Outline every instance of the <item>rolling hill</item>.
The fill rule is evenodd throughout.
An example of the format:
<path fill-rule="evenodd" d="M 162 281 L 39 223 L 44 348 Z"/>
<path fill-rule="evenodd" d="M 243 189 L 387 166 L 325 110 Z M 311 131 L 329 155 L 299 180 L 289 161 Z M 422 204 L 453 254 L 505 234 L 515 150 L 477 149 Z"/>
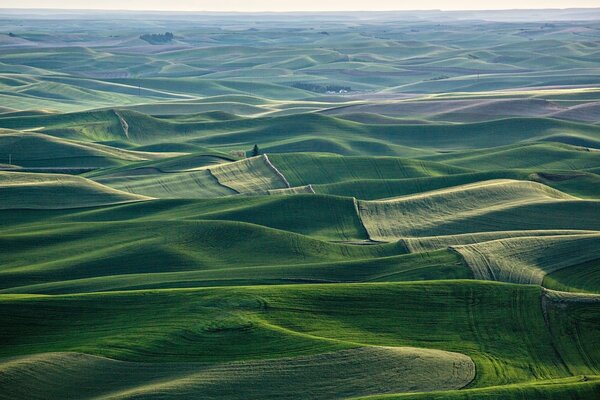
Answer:
<path fill-rule="evenodd" d="M 552 10 L 355 12 L 309 13 L 198 13 L 3 9 L 0 31 L 0 399 L 350 399 L 587 400 L 600 398 L 600 8 Z"/>

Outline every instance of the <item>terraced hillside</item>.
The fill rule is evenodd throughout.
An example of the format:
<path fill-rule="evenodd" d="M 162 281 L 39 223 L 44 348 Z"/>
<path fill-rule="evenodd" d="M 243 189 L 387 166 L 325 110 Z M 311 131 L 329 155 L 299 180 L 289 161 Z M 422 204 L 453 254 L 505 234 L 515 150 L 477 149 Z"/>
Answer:
<path fill-rule="evenodd" d="M 600 400 L 600 11 L 571 9 L 542 11 L 301 14 L 228 14 L 82 13 L 61 14 L 15 10 L 0 14 L 0 79 L 0 399 L 520 399 Z"/>

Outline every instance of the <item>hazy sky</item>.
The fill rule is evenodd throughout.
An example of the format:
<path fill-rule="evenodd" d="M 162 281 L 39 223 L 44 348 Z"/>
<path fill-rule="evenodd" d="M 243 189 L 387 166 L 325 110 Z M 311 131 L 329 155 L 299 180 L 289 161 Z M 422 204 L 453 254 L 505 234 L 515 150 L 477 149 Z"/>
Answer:
<path fill-rule="evenodd" d="M 210 0 L 206 1 L 178 0 L 23 0 L 0 0 L 0 8 L 53 8 L 76 9 L 119 9 L 142 10 L 161 10 L 228 11 L 327 11 L 350 10 L 421 10 L 432 9 L 455 10 L 506 9 L 521 8 L 563 8 L 586 7 L 600 7 L 600 0 L 452 0 L 422 0 L 415 2 L 404 2 L 400 0 Z"/>

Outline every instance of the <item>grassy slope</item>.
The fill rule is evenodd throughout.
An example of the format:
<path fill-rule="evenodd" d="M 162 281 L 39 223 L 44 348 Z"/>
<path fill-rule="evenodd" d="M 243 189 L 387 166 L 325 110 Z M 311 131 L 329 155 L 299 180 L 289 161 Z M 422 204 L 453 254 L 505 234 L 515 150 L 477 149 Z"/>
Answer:
<path fill-rule="evenodd" d="M 528 229 L 595 229 L 596 224 L 588 217 L 594 213 L 598 205 L 594 202 L 581 201 L 539 183 L 509 180 L 494 180 L 379 201 L 358 201 L 361 219 L 371 239 L 382 241 L 398 240 L 402 237 L 444 235 L 481 232 L 519 230 L 525 222 Z M 569 211 L 564 211 L 542 221 L 533 220 L 534 214 L 523 220 L 524 212 L 536 207 L 541 209 L 567 207 Z"/>
<path fill-rule="evenodd" d="M 516 143 L 540 140 L 592 145 L 597 142 L 599 128 L 592 125 L 540 118 L 517 118 L 469 124 L 387 125 L 369 125 L 311 113 L 277 117 L 268 117 L 208 122 L 200 117 L 195 121 L 171 121 L 128 110 L 106 110 L 64 114 L 38 115 L 0 118 L 0 127 L 20 130 L 44 127 L 41 132 L 62 137 L 93 141 L 126 140 L 139 144 L 152 144 L 164 142 L 192 142 L 198 145 L 228 149 L 249 149 L 256 143 L 269 152 L 316 151 L 352 155 L 366 154 L 381 155 L 426 156 L 436 150 L 473 149 L 511 145 Z M 129 125 L 126 133 L 123 128 L 122 119 Z M 323 130 L 328 132 L 326 139 L 322 134 Z"/>
<path fill-rule="evenodd" d="M 320 262 L 309 264 L 254 266 L 238 265 L 206 270 L 190 270 L 179 272 L 161 272 L 129 273 L 138 266 L 132 265 L 120 271 L 118 275 L 105 275 L 103 271 L 95 271 L 99 276 L 77 279 L 52 276 L 34 268 L 28 272 L 32 275 L 43 275 L 47 282 L 3 289 L 0 293 L 24 293 L 61 294 L 106 291 L 196 287 L 312 283 L 393 282 L 444 279 L 472 279 L 472 272 L 458 255 L 447 250 L 439 250 L 434 252 L 425 252 L 417 254 L 368 258 L 348 261 Z"/>
<path fill-rule="evenodd" d="M 303 234 L 331 241 L 349 241 L 366 240 L 368 237 L 356 213 L 352 198 L 305 194 L 299 194 L 292 196 L 233 196 L 215 199 L 162 200 L 111 207 L 92 208 L 75 212 L 65 211 L 26 213 L 4 215 L 1 226 L 11 228 L 16 225 L 30 223 L 34 225 L 28 228 L 35 231 L 37 225 L 72 222 L 108 222 L 119 221 L 124 223 L 129 221 L 138 223 L 149 222 L 170 221 L 229 220 L 246 222 Z"/>
<path fill-rule="evenodd" d="M 104 177 L 94 178 L 98 182 L 117 189 L 131 193 L 165 199 L 186 198 L 211 198 L 235 195 L 239 193 L 227 186 L 220 184 L 217 179 L 207 168 L 203 170 L 182 172 L 176 173 L 167 173 L 157 172 L 153 170 L 146 170 L 138 171 L 138 175 Z"/>
<path fill-rule="evenodd" d="M 45 168 L 96 168 L 120 165 L 137 161 L 158 159 L 171 155 L 165 154 L 125 150 L 93 143 L 87 143 L 57 138 L 39 133 L 27 132 L 4 131 L 0 133 L 0 153 L 3 157 L 2 163 L 8 163 L 8 157 L 10 153 L 13 165 L 22 167 Z"/>
<path fill-rule="evenodd" d="M 531 172 L 530 170 L 511 170 L 504 170 L 465 173 L 427 177 L 400 179 L 362 179 L 350 180 L 337 183 L 327 183 L 313 186 L 316 193 L 330 194 L 342 196 L 350 196 L 365 200 L 372 200 L 407 195 L 494 179 L 530 180 L 542 183 L 553 188 L 580 198 L 600 198 L 600 176 L 591 173 L 567 171 L 548 173 Z"/>
<path fill-rule="evenodd" d="M 467 245 L 501 239 L 512 238 L 540 237 L 561 235 L 566 238 L 567 235 L 575 235 L 594 234 L 599 232 L 592 230 L 588 231 L 582 230 L 557 230 L 547 229 L 545 230 L 525 230 L 503 231 L 479 232 L 454 235 L 434 236 L 412 237 L 404 238 L 399 241 L 411 252 L 416 253 L 451 247 L 452 246 Z"/>
<path fill-rule="evenodd" d="M 446 165 L 391 157 L 344 157 L 337 155 L 310 153 L 297 153 L 295 154 L 273 154 L 268 157 L 277 168 L 288 180 L 292 186 L 323 184 L 327 184 L 350 181 L 358 179 L 400 179 L 424 177 L 450 175 L 469 171 L 459 168 L 451 167 Z"/>
<path fill-rule="evenodd" d="M 260 359 L 317 353 L 366 344 L 370 345 L 423 347 L 460 352 L 472 357 L 477 366 L 476 386 L 522 382 L 534 379 L 549 379 L 568 376 L 569 372 L 560 357 L 569 357 L 569 364 L 577 365 L 578 373 L 592 374 L 596 370 L 600 356 L 593 340 L 580 348 L 572 348 L 569 339 L 561 333 L 571 322 L 560 307 L 554 308 L 549 322 L 555 334 L 549 335 L 540 304 L 539 287 L 463 281 L 400 284 L 276 286 L 266 287 L 205 289 L 64 296 L 33 296 L 1 295 L 0 332 L 3 342 L 12 344 L 1 349 L 4 356 L 21 355 L 52 351 L 78 351 L 132 361 L 225 361 L 237 359 Z M 579 314 L 585 313 L 585 338 L 593 338 L 598 332 L 596 303 L 577 303 Z M 69 325 L 76 321 L 78 334 Z"/>
<path fill-rule="evenodd" d="M 86 177 L 91 178 L 104 178 L 116 176 L 135 176 L 139 175 L 141 171 L 150 171 L 166 173 L 171 172 L 178 172 L 217 164 L 229 161 L 235 161 L 232 157 L 226 154 L 210 150 L 211 149 L 204 149 L 193 153 L 156 160 L 145 161 L 130 163 L 124 166 L 120 166 L 111 168 L 104 168 L 86 173 Z"/>
<path fill-rule="evenodd" d="M 477 279 L 484 279 L 518 283 L 542 285 L 545 275 L 571 266 L 600 260 L 600 234 L 596 234 L 557 236 L 510 238 L 452 247 L 461 254 L 467 263 L 472 269 Z M 588 275 L 597 276 L 599 272 L 595 267 L 587 270 Z M 563 280 L 561 284 L 568 286 L 569 278 L 562 274 Z"/>
<path fill-rule="evenodd" d="M 149 198 L 120 191 L 97 183 L 82 177 L 58 174 L 49 174 L 10 172 L 0 172 L 0 189 L 2 196 L 1 209 L 53 209 L 84 207 L 149 200 Z"/>
<path fill-rule="evenodd" d="M 113 400 L 160 395 L 170 397 L 201 397 L 205 399 L 234 399 L 261 398 L 294 399 L 303 397 L 307 386 L 320 398 L 360 396 L 376 393 L 391 393 L 418 390 L 425 391 L 463 387 L 473 378 L 475 371 L 471 360 L 464 355 L 434 350 L 382 347 L 365 347 L 284 359 L 213 364 L 191 363 L 130 363 L 76 353 L 53 353 L 10 359 L 0 365 L 0 398 L 61 399 L 75 397 L 83 399 L 109 395 Z"/>
<path fill-rule="evenodd" d="M 209 169 L 213 175 L 221 185 L 228 187 L 239 193 L 248 194 L 267 194 L 268 190 L 285 188 L 289 187 L 285 178 L 277 172 L 269 161 L 266 155 L 246 159 L 232 163 L 218 165 Z"/>
<path fill-rule="evenodd" d="M 254 195 L 259 194 L 268 194 L 269 190 L 287 188 L 287 181 L 272 167 L 265 155 L 233 162 L 220 162 L 203 166 L 167 171 L 160 169 L 164 163 L 155 163 L 129 169 L 113 169 L 106 171 L 98 171 L 92 174 L 97 181 L 115 188 L 133 193 L 168 199 L 177 198 L 207 198 L 220 197 L 238 194 Z M 171 164 L 165 168 L 181 167 L 181 156 Z"/>
<path fill-rule="evenodd" d="M 542 285 L 545 287 L 561 291 L 566 291 L 586 293 L 597 293 L 600 289 L 600 274 L 597 272 L 600 271 L 600 261 L 596 259 L 594 260 L 572 265 L 547 274 L 544 278 Z"/>
<path fill-rule="evenodd" d="M 444 163 L 455 166 L 483 171 L 511 168 L 534 169 L 539 171 L 548 170 L 559 170 L 572 171 L 596 168 L 600 162 L 600 152 L 586 150 L 587 149 L 566 144 L 552 143 L 535 143 L 524 145 L 512 145 L 504 147 L 464 152 L 463 151 L 427 157 L 425 159 Z"/>
<path fill-rule="evenodd" d="M 155 219 L 151 221 L 61 223 L 57 222 L 45 225 L 28 225 L 4 231 L 0 240 L 2 248 L 11 250 L 2 253 L 1 271 L 3 288 L 54 281 L 123 274 L 192 271 L 255 266 L 286 265 L 357 260 L 394 255 L 404 252 L 402 248 L 394 245 L 378 246 L 360 246 L 330 243 L 287 232 L 240 222 Z"/>
<path fill-rule="evenodd" d="M 304 234 L 319 238 L 338 241 L 361 240 L 366 240 L 368 236 L 356 213 L 354 203 L 351 198 L 303 194 L 301 195 L 253 198 L 249 199 L 236 198 L 211 201 L 201 205 L 199 203 L 197 218 L 210 219 L 243 221 Z M 206 211 L 200 214 L 203 207 Z"/>
<path fill-rule="evenodd" d="M 417 400 L 474 400 L 472 399 L 485 400 L 504 399 L 508 400 L 535 399 L 560 400 L 584 400 L 596 398 L 600 388 L 600 376 L 584 376 L 583 376 L 542 381 L 528 384 L 505 385 L 479 389 L 471 389 L 456 391 L 447 391 L 432 393 L 389 395 L 378 395 L 365 397 L 362 399 L 377 400 L 389 400 L 393 399 L 408 400 L 412 399 Z"/>

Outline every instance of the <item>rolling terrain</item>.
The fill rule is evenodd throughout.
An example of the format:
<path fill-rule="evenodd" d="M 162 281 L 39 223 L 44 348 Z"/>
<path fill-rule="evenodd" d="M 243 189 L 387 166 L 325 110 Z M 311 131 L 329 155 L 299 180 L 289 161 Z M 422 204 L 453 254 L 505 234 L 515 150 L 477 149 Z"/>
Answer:
<path fill-rule="evenodd" d="M 600 399 L 600 10 L 540 10 L 536 11 L 283 14 L 68 12 L 4 10 L 0 14 L 0 399 L 520 399 Z"/>

